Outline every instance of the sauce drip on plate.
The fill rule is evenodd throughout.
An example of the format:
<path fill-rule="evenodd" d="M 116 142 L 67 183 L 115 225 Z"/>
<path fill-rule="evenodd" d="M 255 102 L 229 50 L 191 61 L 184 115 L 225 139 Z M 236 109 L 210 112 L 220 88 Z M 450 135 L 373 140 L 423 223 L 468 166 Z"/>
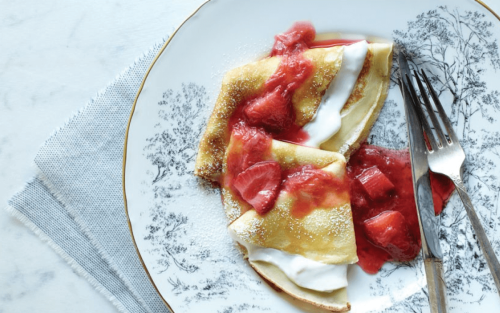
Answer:
<path fill-rule="evenodd" d="M 385 248 L 376 239 L 376 234 L 370 233 L 371 236 L 367 236 L 367 227 L 366 222 L 379 216 L 380 223 L 389 223 L 388 219 L 380 215 L 384 213 L 393 211 L 400 212 L 404 219 L 409 238 L 415 242 L 408 242 L 409 245 L 421 245 L 417 213 L 415 207 L 410 160 L 408 150 L 393 150 L 376 146 L 364 145 L 350 157 L 347 167 L 347 172 L 350 182 L 351 205 L 355 229 L 357 249 L 359 260 L 358 264 L 368 273 L 376 273 L 386 261 L 407 261 L 416 257 L 420 249 L 406 249 L 415 255 L 400 255 L 396 260 L 389 252 L 393 251 L 389 244 Z M 363 185 L 363 174 L 375 167 L 393 184 L 392 190 L 385 191 L 385 197 L 370 196 Z M 434 195 L 436 212 L 441 212 L 454 189 L 452 182 L 441 177 L 436 178 L 435 174 L 431 173 L 431 185 Z M 395 225 L 403 225 L 400 220 L 393 220 Z M 375 184 L 383 187 L 382 184 Z M 405 232 L 404 228 L 401 232 Z"/>

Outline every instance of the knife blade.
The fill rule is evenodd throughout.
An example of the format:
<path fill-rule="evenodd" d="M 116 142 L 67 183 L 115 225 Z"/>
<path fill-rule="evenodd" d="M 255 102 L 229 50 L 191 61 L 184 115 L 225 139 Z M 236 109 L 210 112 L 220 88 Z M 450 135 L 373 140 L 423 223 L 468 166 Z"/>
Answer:
<path fill-rule="evenodd" d="M 429 301 L 431 308 L 431 312 L 442 313 L 446 312 L 446 290 L 444 280 L 444 276 L 442 258 L 443 256 L 439 242 L 439 220 L 435 215 L 429 176 L 429 167 L 427 161 L 427 150 L 421 120 L 426 121 L 418 116 L 423 112 L 418 110 L 419 100 L 415 93 L 413 93 L 409 90 L 414 90 L 412 75 L 409 68 L 407 59 L 402 50 L 400 49 L 398 58 L 400 77 L 400 86 L 404 102 L 408 136 L 410 148 L 410 157 L 412 170 L 413 186 L 421 235 L 422 247 L 422 253 L 429 292 Z"/>

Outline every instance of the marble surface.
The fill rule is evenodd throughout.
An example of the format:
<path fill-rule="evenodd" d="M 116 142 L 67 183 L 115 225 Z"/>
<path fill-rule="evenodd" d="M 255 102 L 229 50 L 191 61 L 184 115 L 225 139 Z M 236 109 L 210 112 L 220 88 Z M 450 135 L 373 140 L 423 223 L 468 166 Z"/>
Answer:
<path fill-rule="evenodd" d="M 27 228 L 1 208 L 6 207 L 8 199 L 37 171 L 33 160 L 39 148 L 58 126 L 62 125 L 93 96 L 154 43 L 169 35 L 203 0 L 136 1 L 100 0 L 74 1 L 38 0 L 24 0 L 16 1 L 0 0 L 0 132 L 0 218 L 0 313 L 15 312 L 100 312 L 104 313 L 119 312 L 112 304 L 95 290 L 85 279 L 74 272 L 69 265 Z M 500 13 L 500 0 L 485 0 L 495 11 Z"/>
<path fill-rule="evenodd" d="M 89 0 L 85 1 L 29 0 L 14 1 L 0 0 L 0 131 L 0 252 L 0 313 L 45 312 L 57 313 L 62 312 L 82 313 L 87 312 L 116 313 L 117 309 L 85 280 L 73 271 L 68 264 L 26 227 L 2 209 L 13 194 L 36 172 L 33 160 L 39 148 L 50 135 L 70 117 L 86 104 L 94 95 L 152 45 L 170 34 L 204 0 L 134 1 L 102 0 Z"/>

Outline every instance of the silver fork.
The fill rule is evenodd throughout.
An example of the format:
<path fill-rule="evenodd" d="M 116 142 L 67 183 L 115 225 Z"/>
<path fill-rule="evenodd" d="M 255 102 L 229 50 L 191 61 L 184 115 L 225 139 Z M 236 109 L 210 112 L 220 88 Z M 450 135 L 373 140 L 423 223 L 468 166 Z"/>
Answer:
<path fill-rule="evenodd" d="M 448 137 L 444 133 L 437 116 L 434 111 L 418 73 L 414 70 L 414 76 L 417 82 L 424 105 L 437 135 L 437 141 L 433 134 L 430 126 L 425 116 L 421 105 L 416 105 L 416 110 L 421 120 L 431 148 L 427 147 L 428 154 L 427 154 L 429 166 L 433 172 L 442 174 L 450 178 L 453 182 L 466 210 L 466 212 L 474 230 L 478 241 L 491 272 L 499 294 L 500 296 L 500 264 L 488 239 L 464 186 L 462 175 L 462 171 L 465 158 L 465 154 L 440 102 L 426 74 L 422 68 L 421 73 L 427 87 L 439 114 L 441 120 L 447 131 Z M 410 92 L 415 101 L 413 103 L 421 103 L 413 86 L 409 84 Z"/>

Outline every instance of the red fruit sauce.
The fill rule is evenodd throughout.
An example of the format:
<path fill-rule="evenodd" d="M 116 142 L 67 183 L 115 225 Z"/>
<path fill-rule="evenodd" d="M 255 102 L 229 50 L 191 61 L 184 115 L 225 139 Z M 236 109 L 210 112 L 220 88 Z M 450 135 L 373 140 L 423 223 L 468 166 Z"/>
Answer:
<path fill-rule="evenodd" d="M 282 173 L 283 181 L 282 186 L 282 190 L 286 191 L 295 200 L 291 209 L 291 214 L 297 218 L 303 218 L 310 213 L 316 208 L 329 208 L 338 206 L 349 202 L 349 185 L 347 179 L 340 179 L 320 169 L 316 169 L 311 165 L 306 165 L 295 168 Z"/>
<path fill-rule="evenodd" d="M 382 200 L 391 194 L 394 189 L 394 186 L 390 180 L 379 170 L 377 166 L 375 166 L 370 168 L 363 171 L 363 173 L 358 176 L 357 179 L 361 184 L 368 195 L 373 201 Z"/>
<path fill-rule="evenodd" d="M 359 260 L 358 264 L 368 273 L 377 273 L 384 263 L 391 260 L 397 261 L 388 252 L 369 241 L 365 233 L 365 221 L 387 211 L 398 211 L 404 216 L 411 236 L 416 239 L 419 248 L 421 243 L 413 190 L 411 168 L 408 150 L 395 150 L 369 145 L 362 145 L 360 149 L 351 156 L 347 166 L 347 173 L 350 180 L 350 188 L 351 204 L 355 230 L 357 249 Z M 357 178 L 365 171 L 375 166 L 394 184 L 394 189 L 384 198 L 373 201 Z M 433 191 L 440 190 L 439 194 L 434 192 L 434 197 L 441 200 L 435 202 L 435 211 L 440 212 L 453 191 L 452 182 L 440 178 L 430 180 Z M 419 249 L 414 249 L 416 255 L 410 256 L 404 256 L 404 260 L 413 259 L 418 253 Z"/>
<path fill-rule="evenodd" d="M 227 158 L 227 174 L 224 176 L 222 184 L 229 187 L 234 188 L 233 182 L 237 175 L 256 163 L 271 159 L 271 137 L 260 128 L 250 127 L 243 123 L 235 124 L 232 131 L 232 141 Z"/>
<path fill-rule="evenodd" d="M 364 229 L 366 237 L 368 238 L 370 242 L 382 248 L 391 255 L 391 259 L 399 261 L 409 261 L 413 260 L 420 250 L 420 244 L 409 230 L 409 226 L 403 214 L 398 211 L 386 211 L 373 218 L 369 219 L 364 222 Z"/>
<path fill-rule="evenodd" d="M 232 189 L 235 195 L 253 206 L 260 215 L 265 214 L 273 207 L 275 199 L 281 190 L 287 191 L 295 200 L 292 209 L 292 215 L 298 218 L 306 216 L 314 209 L 320 207 L 326 208 L 349 202 L 349 184 L 347 179 L 339 179 L 328 173 L 310 165 L 302 166 L 286 170 L 282 170 L 277 162 L 272 161 L 271 148 L 271 137 L 260 128 L 251 127 L 241 122 L 233 126 L 230 146 L 227 157 L 227 173 L 223 177 L 221 184 Z M 279 185 L 275 186 L 276 175 L 278 175 Z M 279 174 L 273 173 L 279 169 Z M 272 164 L 273 168 L 266 168 Z"/>
<path fill-rule="evenodd" d="M 291 213 L 298 218 L 304 217 L 317 207 L 331 207 L 348 201 L 350 195 L 359 261 L 358 263 L 367 273 L 376 273 L 386 261 L 407 261 L 413 259 L 419 252 L 421 243 L 417 216 L 415 207 L 409 154 L 407 150 L 397 151 L 375 146 L 363 145 L 350 159 L 347 168 L 348 179 L 341 181 L 327 173 L 311 166 L 302 166 L 286 171 L 281 171 L 281 182 L 277 192 L 282 189 L 290 193 L 296 199 Z M 240 196 L 238 189 L 233 185 L 238 175 L 259 162 L 272 160 L 271 151 L 272 138 L 300 144 L 308 140 L 308 134 L 295 124 L 295 116 L 291 102 L 292 94 L 313 72 L 313 64 L 301 55 L 306 49 L 354 44 L 358 40 L 338 40 L 315 41 L 315 28 L 309 22 L 300 22 L 294 24 L 288 31 L 275 37 L 275 42 L 270 56 L 282 56 L 281 62 L 275 73 L 265 82 L 262 92 L 257 96 L 247 99 L 239 105 L 229 121 L 229 129 L 232 133 L 233 140 L 227 159 L 227 172 L 221 183 L 234 191 L 236 196 Z M 262 205 L 259 214 L 265 214 L 275 201 L 262 201 L 254 196 L 260 192 L 254 185 L 267 185 L 263 183 L 252 184 L 260 179 L 261 172 L 257 171 L 250 176 L 248 171 L 245 177 L 241 175 L 239 186 L 250 202 L 255 201 L 257 206 Z M 431 183 L 436 214 L 440 213 L 454 189 L 453 185 L 446 177 L 431 173 Z M 389 233 L 383 226 L 385 222 L 399 228 Z M 246 185 L 253 185 L 252 190 L 245 189 Z M 275 192 L 274 185 L 266 189 Z M 373 188 L 377 190 L 367 192 L 366 188 Z M 384 233 L 377 233 L 377 229 L 384 229 Z"/>
<path fill-rule="evenodd" d="M 433 200 L 435 212 L 436 216 L 440 214 L 445 206 L 451 195 L 455 189 L 455 185 L 451 181 L 449 178 L 443 175 L 431 172 L 430 173 L 430 181 L 432 189 L 433 195 Z"/>
<path fill-rule="evenodd" d="M 247 100 L 238 107 L 237 111 L 233 114 L 229 123 L 230 128 L 241 121 L 253 126 L 262 127 L 276 138 L 297 143 L 303 142 L 308 139 L 307 133 L 295 124 L 295 115 L 292 107 L 291 100 L 293 93 L 311 74 L 313 70 L 312 62 L 302 56 L 302 52 L 308 49 L 308 45 L 313 42 L 315 35 L 315 28 L 309 22 L 297 22 L 288 31 L 275 37 L 275 43 L 271 52 L 270 57 L 281 55 L 282 59 L 276 72 L 265 82 L 263 90 L 258 96 Z"/>

